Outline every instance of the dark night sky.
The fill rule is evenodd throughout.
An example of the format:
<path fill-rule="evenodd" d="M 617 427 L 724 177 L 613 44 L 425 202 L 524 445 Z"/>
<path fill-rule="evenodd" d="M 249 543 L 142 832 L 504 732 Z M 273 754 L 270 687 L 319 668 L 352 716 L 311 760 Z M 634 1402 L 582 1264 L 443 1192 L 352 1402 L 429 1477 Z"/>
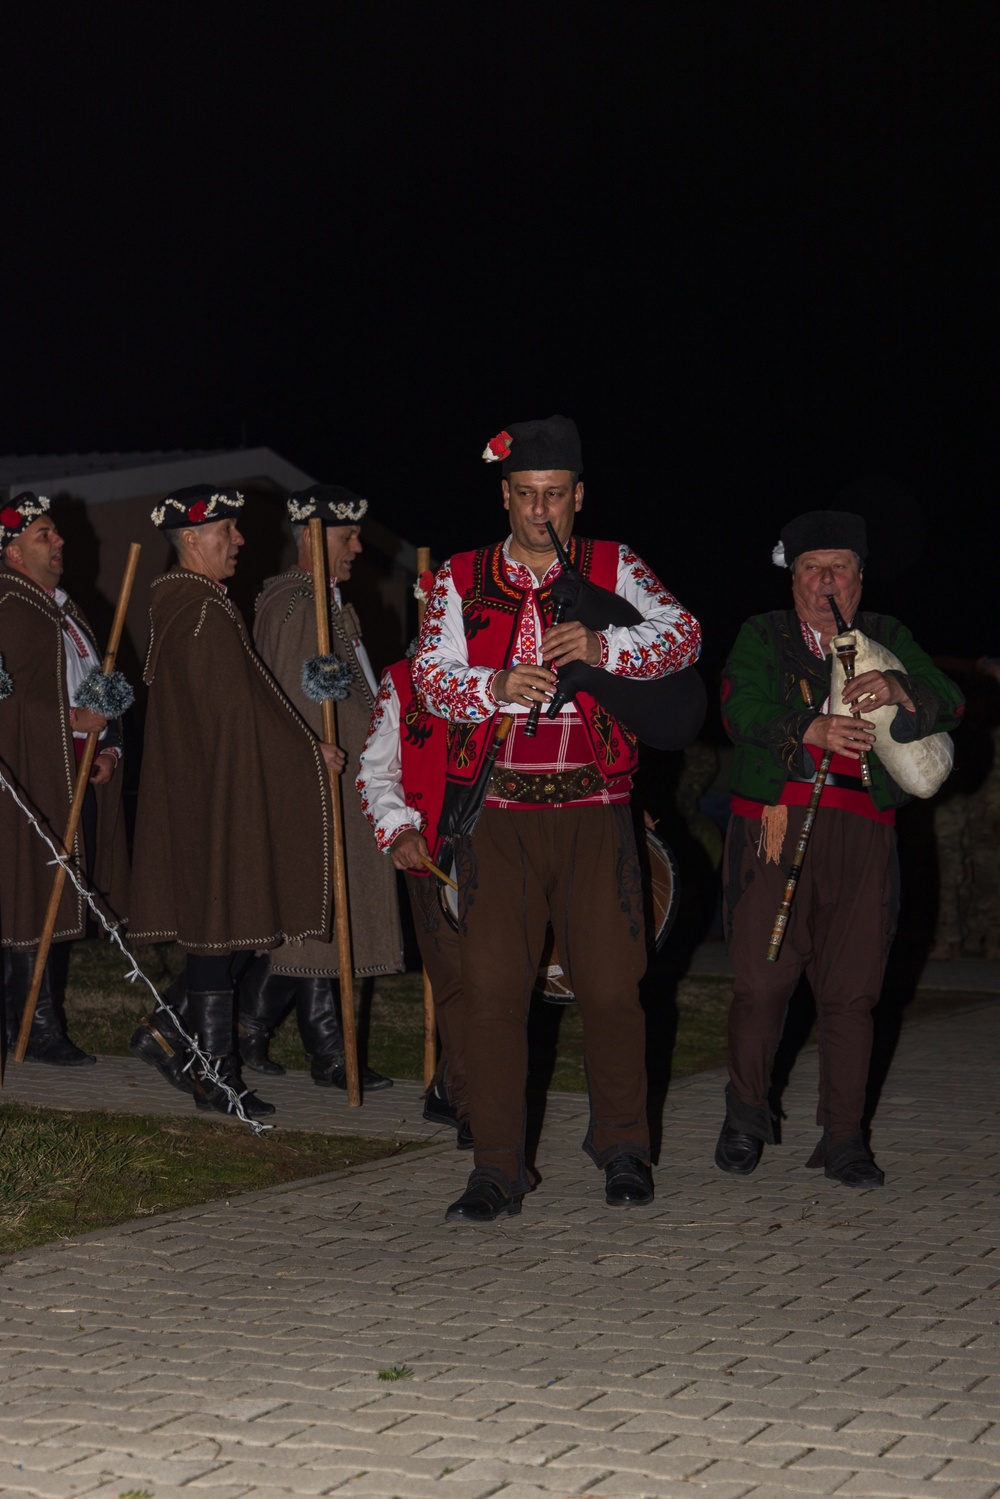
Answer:
<path fill-rule="evenodd" d="M 585 533 L 630 539 L 707 624 L 707 666 L 717 667 L 742 616 L 782 601 L 784 581 L 767 560 L 781 523 L 795 512 L 835 502 L 867 511 L 874 546 L 865 603 L 905 618 L 932 651 L 1000 654 L 989 509 L 995 493 L 994 239 L 988 206 L 994 183 L 993 4 L 616 0 L 532 0 L 532 4 L 404 0 L 167 3 L 23 6 L 5 17 L 1 452 L 229 446 L 266 442 L 320 476 L 360 488 L 387 522 L 441 554 L 500 535 L 495 474 L 478 461 L 484 441 L 507 422 L 560 410 L 578 418 L 588 462 Z"/>

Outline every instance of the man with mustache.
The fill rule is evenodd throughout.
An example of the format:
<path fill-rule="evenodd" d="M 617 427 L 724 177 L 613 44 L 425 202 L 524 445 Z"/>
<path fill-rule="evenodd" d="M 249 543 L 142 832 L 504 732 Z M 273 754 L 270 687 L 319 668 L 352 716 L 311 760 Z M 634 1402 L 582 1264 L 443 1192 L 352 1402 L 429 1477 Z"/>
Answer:
<path fill-rule="evenodd" d="M 820 1072 L 817 1122 L 824 1132 L 808 1164 L 849 1187 L 877 1187 L 885 1180 L 863 1137 L 862 1126 L 872 1041 L 871 1012 L 878 1000 L 899 907 L 894 811 L 909 798 L 874 755 L 870 790 L 861 783 L 859 756 L 874 745 L 873 725 L 864 713 L 894 705 L 891 735 L 897 742 L 913 742 L 954 727 L 962 713 L 962 696 L 895 618 L 859 610 L 867 543 L 864 518 L 848 512 L 814 510 L 786 524 L 772 560 L 791 572 L 792 608 L 755 616 L 742 626 L 722 677 L 723 722 L 736 747 L 723 874 L 725 935 L 735 974 L 729 1025 L 727 1112 L 714 1157 L 720 1170 L 746 1176 L 756 1169 L 764 1144 L 774 1141 L 769 1095 L 772 1064 L 791 997 L 802 973 L 810 980 L 816 1002 Z M 843 702 L 830 702 L 831 644 L 839 629 L 831 598 L 843 620 L 893 652 L 903 669 L 862 671 L 844 689 Z M 779 956 L 768 962 L 768 942 L 822 757 L 827 750 L 833 754 Z"/>

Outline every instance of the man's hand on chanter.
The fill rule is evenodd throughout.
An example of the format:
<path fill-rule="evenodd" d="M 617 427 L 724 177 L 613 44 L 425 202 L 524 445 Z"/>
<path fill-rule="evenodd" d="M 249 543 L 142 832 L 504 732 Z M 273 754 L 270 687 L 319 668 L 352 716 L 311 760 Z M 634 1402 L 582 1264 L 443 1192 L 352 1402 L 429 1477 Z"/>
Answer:
<path fill-rule="evenodd" d="M 603 659 L 600 637 L 577 620 L 552 626 L 543 633 L 541 645 L 544 659 L 558 666 L 563 666 L 574 660 L 580 660 L 598 667 Z"/>
<path fill-rule="evenodd" d="M 875 742 L 875 726 L 868 721 L 843 715 L 823 714 L 812 720 L 803 737 L 803 742 L 856 760 L 860 759 L 860 752 L 871 750 Z"/>
<path fill-rule="evenodd" d="M 516 703 L 526 707 L 536 702 L 545 703 L 555 688 L 556 680 L 554 673 L 539 665 L 525 663 L 497 673 L 490 688 L 493 697 L 499 703 Z"/>
<path fill-rule="evenodd" d="M 864 712 L 894 704 L 899 705 L 912 712 L 913 704 L 900 683 L 895 677 L 876 670 L 871 670 L 858 675 L 850 682 L 845 683 L 842 695 L 846 705 L 854 704 Z"/>

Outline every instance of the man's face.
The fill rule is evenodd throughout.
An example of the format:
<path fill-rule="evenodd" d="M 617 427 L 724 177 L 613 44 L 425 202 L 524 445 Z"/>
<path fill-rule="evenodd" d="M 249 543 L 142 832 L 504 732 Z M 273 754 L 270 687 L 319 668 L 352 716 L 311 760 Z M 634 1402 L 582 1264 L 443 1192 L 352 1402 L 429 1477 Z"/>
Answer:
<path fill-rule="evenodd" d="M 360 537 L 360 526 L 356 524 L 337 526 L 325 526 L 328 577 L 338 583 L 345 583 L 350 580 L 354 559 L 363 552 Z"/>
<path fill-rule="evenodd" d="M 55 589 L 62 576 L 64 543 L 53 522 L 46 514 L 32 521 L 6 549 L 5 559 L 9 567 L 24 574 L 37 584 L 50 590 Z"/>
<path fill-rule="evenodd" d="M 795 560 L 792 577 L 793 597 L 799 616 L 820 632 L 835 630 L 834 616 L 826 595 L 833 595 L 842 616 L 849 623 L 853 620 L 861 598 L 863 573 L 855 553 L 845 549 L 825 549 L 800 554 Z"/>
<path fill-rule="evenodd" d="M 581 508 L 584 493 L 582 481 L 574 484 L 571 472 L 563 470 L 513 472 L 502 483 L 504 507 L 508 512 L 514 541 L 513 554 L 526 562 L 552 555 L 553 549 L 545 523 L 550 522 L 564 546 L 572 533 L 575 515 Z"/>
<path fill-rule="evenodd" d="M 187 555 L 182 559 L 186 565 L 220 583 L 233 576 L 236 569 L 239 548 L 245 543 L 234 518 L 228 517 L 217 521 L 186 529 L 182 533 L 182 543 Z"/>

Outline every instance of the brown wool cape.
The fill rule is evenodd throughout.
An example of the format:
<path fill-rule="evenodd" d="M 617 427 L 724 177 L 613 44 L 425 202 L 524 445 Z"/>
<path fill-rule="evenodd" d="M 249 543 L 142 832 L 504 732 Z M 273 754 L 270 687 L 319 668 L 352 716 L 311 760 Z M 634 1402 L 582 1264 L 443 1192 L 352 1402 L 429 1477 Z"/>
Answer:
<path fill-rule="evenodd" d="M 60 609 L 52 595 L 23 575 L 0 567 L 0 653 L 14 684 L 11 695 L 0 703 L 0 768 L 58 847 L 61 842 L 75 786 L 77 769 L 69 720 L 70 706 L 65 681 L 65 644 Z M 0 934 L 3 946 L 24 950 L 38 947 L 53 882 L 52 855 L 8 793 L 0 793 Z M 125 918 L 128 898 L 128 868 L 122 800 L 122 772 L 120 766 L 107 784 L 93 787 L 97 808 L 96 865 L 91 883 L 105 916 L 115 923 Z M 67 880 L 58 910 L 53 941 L 77 940 L 85 936 L 85 901 Z M 86 635 L 100 658 L 93 633 L 77 606 L 68 600 L 64 611 Z M 74 844 L 73 865 L 86 884 L 82 830 Z"/>
<path fill-rule="evenodd" d="M 331 650 L 352 667 L 353 679 L 348 697 L 336 704 L 339 743 L 348 756 L 342 782 L 353 963 L 356 977 L 402 970 L 403 958 L 395 871 L 390 859 L 379 851 L 353 785 L 366 738 L 374 699 L 351 643 L 362 634 L 352 606 L 339 610 L 331 598 Z M 322 732 L 321 706 L 303 693 L 301 682 L 302 663 L 318 653 L 311 576 L 296 568 L 267 580 L 257 602 L 253 637 L 261 656 L 292 703 L 318 737 Z M 299 975 L 336 975 L 339 969 L 336 943 L 307 942 L 286 945 L 271 956 L 274 972 Z"/>
<path fill-rule="evenodd" d="M 315 738 L 283 696 L 254 651 L 242 616 L 222 590 L 203 576 L 175 568 L 152 584 L 151 633 L 144 678 L 150 689 L 134 845 L 131 932 L 135 941 L 177 940 L 186 950 L 205 953 L 274 948 L 287 937 L 329 935 L 332 905 L 332 824 L 328 775 Z"/>

